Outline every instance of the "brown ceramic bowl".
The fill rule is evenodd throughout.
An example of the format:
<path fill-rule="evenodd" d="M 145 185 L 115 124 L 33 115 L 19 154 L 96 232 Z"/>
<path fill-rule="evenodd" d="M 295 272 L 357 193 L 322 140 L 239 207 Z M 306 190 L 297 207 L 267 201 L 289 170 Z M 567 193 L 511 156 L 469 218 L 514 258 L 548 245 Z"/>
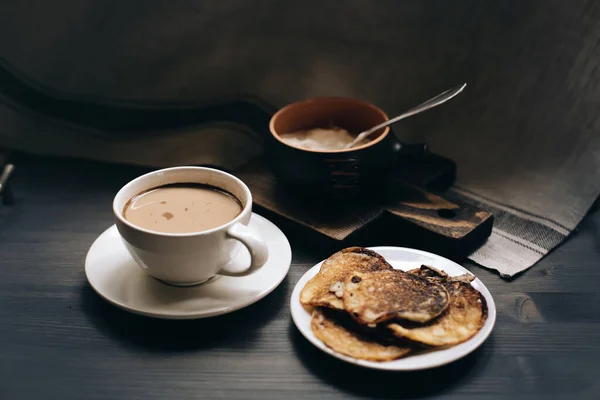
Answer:
<path fill-rule="evenodd" d="M 270 122 L 270 131 L 273 139 L 268 141 L 267 155 L 270 166 L 279 180 L 286 185 L 304 192 L 322 194 L 332 194 L 336 197 L 349 197 L 373 188 L 381 184 L 392 170 L 398 159 L 411 146 L 403 146 L 395 137 L 388 126 L 374 133 L 370 142 L 347 150 L 318 151 L 290 145 L 281 140 L 281 135 L 307 129 L 337 126 L 355 134 L 388 120 L 386 113 L 373 104 L 352 98 L 327 97 L 310 99 L 293 103 L 284 107 L 274 114 Z"/>
<path fill-rule="evenodd" d="M 327 98 L 317 98 L 293 103 L 279 110 L 272 118 L 270 122 L 270 131 L 275 138 L 285 145 L 304 151 L 315 151 L 289 145 L 281 141 L 281 135 L 318 127 L 336 126 L 356 134 L 388 120 L 388 116 L 379 108 L 369 103 L 359 100 L 348 98 L 340 98 L 331 97 Z M 353 152 L 374 145 L 383 140 L 390 130 L 386 127 L 371 135 L 372 140 L 367 144 L 347 150 L 318 151 L 322 153 L 335 154 Z"/>

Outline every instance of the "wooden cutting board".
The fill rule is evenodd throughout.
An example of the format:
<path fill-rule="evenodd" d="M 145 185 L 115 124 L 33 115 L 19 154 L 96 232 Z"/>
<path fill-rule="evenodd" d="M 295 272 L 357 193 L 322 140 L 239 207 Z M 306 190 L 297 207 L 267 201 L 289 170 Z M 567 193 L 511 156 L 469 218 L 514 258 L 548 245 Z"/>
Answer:
<path fill-rule="evenodd" d="M 407 160 L 405 166 L 398 169 L 384 193 L 378 198 L 368 202 L 344 203 L 335 202 L 315 196 L 299 196 L 288 192 L 280 184 L 262 159 L 256 159 L 234 172 L 252 191 L 256 208 L 260 213 L 265 213 L 288 231 L 292 231 L 301 238 L 332 249 L 353 245 L 369 246 L 386 245 L 397 245 L 418 248 L 454 257 L 464 256 L 483 243 L 490 234 L 494 217 L 489 213 L 466 205 L 453 202 L 434 192 L 445 189 L 454 182 L 455 166 L 451 161 L 431 154 L 427 160 Z"/>

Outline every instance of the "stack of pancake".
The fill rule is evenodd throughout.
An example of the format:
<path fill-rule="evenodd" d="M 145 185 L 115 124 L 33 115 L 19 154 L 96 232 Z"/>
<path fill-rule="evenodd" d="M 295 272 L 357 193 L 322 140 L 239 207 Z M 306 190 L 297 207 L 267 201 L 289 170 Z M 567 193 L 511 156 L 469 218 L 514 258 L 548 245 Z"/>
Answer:
<path fill-rule="evenodd" d="M 453 277 L 430 266 L 424 266 L 407 272 L 394 269 L 379 253 L 360 247 L 351 247 L 334 254 L 324 261 L 318 274 L 306 283 L 300 295 L 300 303 L 312 310 L 311 326 L 315 336 L 336 352 L 359 359 L 374 361 L 389 361 L 403 357 L 415 351 L 430 348 L 445 348 L 464 342 L 476 334 L 484 324 L 487 317 L 487 308 L 484 297 L 470 283 L 475 277 L 469 274 Z"/>

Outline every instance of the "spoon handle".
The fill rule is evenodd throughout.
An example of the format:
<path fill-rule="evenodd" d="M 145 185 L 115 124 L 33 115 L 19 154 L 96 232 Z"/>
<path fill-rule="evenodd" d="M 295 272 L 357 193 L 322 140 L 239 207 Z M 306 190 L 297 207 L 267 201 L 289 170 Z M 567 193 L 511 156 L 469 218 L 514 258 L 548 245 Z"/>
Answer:
<path fill-rule="evenodd" d="M 461 92 L 466 87 L 466 83 L 464 83 L 437 95 L 400 115 L 373 127 L 360 133 L 350 144 L 346 145 L 346 148 L 350 148 L 373 133 L 373 132 L 411 116 L 422 112 L 437 106 L 451 99 Z"/>

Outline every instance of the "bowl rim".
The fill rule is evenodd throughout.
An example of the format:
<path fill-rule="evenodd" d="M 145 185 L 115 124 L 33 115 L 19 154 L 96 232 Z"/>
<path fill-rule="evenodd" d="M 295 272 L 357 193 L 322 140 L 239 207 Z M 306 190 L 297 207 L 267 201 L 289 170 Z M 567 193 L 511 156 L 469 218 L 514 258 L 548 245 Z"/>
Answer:
<path fill-rule="evenodd" d="M 335 154 L 352 152 L 364 149 L 372 146 L 384 140 L 390 132 L 390 126 L 385 127 L 383 133 L 376 139 L 360 146 L 354 147 L 350 149 L 330 150 L 318 150 L 308 149 L 292 145 L 284 142 L 276 131 L 274 126 L 276 121 L 283 113 L 287 112 L 292 108 L 305 104 L 323 101 L 336 101 L 354 103 L 374 110 L 378 113 L 382 115 L 385 121 L 389 120 L 388 115 L 380 108 L 374 104 L 357 98 L 338 96 L 330 96 L 326 97 L 315 97 L 290 103 L 278 110 L 271 118 L 269 124 L 269 129 L 271 134 L 277 141 L 286 146 L 292 148 L 305 152 L 327 154 Z"/>

